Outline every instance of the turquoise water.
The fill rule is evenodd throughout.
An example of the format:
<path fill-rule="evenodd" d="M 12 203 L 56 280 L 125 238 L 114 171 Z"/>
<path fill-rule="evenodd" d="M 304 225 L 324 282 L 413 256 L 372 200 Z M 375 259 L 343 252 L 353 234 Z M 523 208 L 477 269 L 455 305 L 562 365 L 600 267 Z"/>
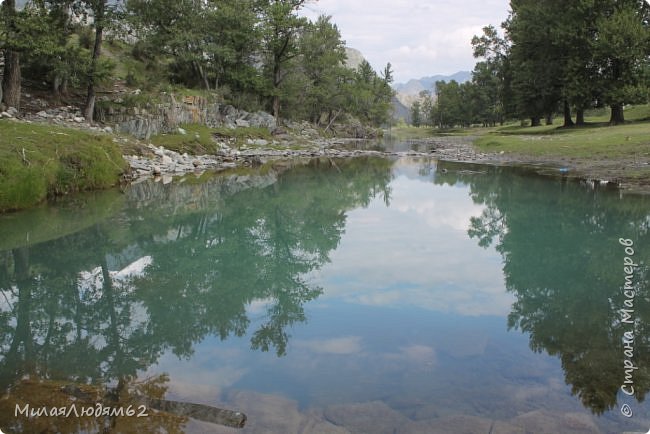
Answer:
<path fill-rule="evenodd" d="M 595 185 L 539 176 L 530 170 L 447 163 L 421 159 L 357 159 L 349 161 L 307 161 L 201 179 L 138 183 L 123 191 L 83 196 L 0 219 L 0 380 L 5 396 L 0 402 L 0 429 L 6 432 L 94 432 L 106 427 L 108 432 L 325 433 L 549 433 L 646 432 L 650 426 L 650 407 L 643 401 L 650 386 L 648 263 L 650 244 L 650 199 Z M 139 394 L 244 412 L 249 419 L 242 430 L 155 412 L 144 418 L 75 418 L 15 416 L 15 404 L 50 407 L 100 401 L 116 406 L 132 403 L 136 388 Z M 625 257 L 634 265 L 625 292 Z M 626 379 L 635 392 L 630 397 L 620 390 Z M 625 363 L 634 364 L 626 378 Z"/>

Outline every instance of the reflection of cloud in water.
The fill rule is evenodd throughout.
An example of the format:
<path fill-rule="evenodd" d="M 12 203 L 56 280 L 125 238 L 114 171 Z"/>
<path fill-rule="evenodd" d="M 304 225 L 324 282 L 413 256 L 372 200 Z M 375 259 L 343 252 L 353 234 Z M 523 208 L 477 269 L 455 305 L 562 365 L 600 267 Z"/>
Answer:
<path fill-rule="evenodd" d="M 81 300 L 86 303 L 91 304 L 98 301 L 102 297 L 103 293 L 104 278 L 101 267 L 97 267 L 89 271 L 81 271 L 78 276 L 78 282 Z M 129 292 L 135 290 L 129 283 L 130 279 L 144 275 L 145 268 L 153 263 L 153 258 L 150 256 L 145 256 L 140 258 L 118 271 L 109 271 L 109 276 L 111 277 L 113 286 L 122 290 Z"/>
<path fill-rule="evenodd" d="M 246 308 L 247 314 L 252 315 L 259 315 L 265 313 L 267 309 L 277 302 L 276 298 L 270 297 L 262 299 L 256 299 L 250 302 Z"/>
<path fill-rule="evenodd" d="M 466 231 L 470 224 L 471 217 L 479 217 L 485 207 L 474 204 L 467 196 L 464 189 L 437 187 L 435 191 L 435 197 L 431 195 L 432 184 L 425 184 L 420 181 L 407 180 L 399 177 L 392 185 L 393 197 L 390 207 L 402 213 L 409 213 L 417 215 L 420 219 L 432 228 L 445 227 L 460 231 Z M 422 194 L 421 190 L 424 190 L 430 194 Z"/>
<path fill-rule="evenodd" d="M 408 358 L 415 361 L 420 362 L 433 362 L 435 359 L 435 353 L 434 349 L 428 346 L 420 345 L 413 345 L 406 347 L 402 348 L 402 353 Z"/>
<path fill-rule="evenodd" d="M 222 390 L 233 385 L 248 373 L 250 369 L 241 365 L 241 358 L 244 353 L 239 349 L 215 347 L 211 346 L 198 351 L 190 360 L 182 362 L 183 369 L 178 369 L 179 363 L 179 358 L 170 352 L 161 357 L 157 365 L 151 366 L 143 376 L 152 375 L 162 372 L 170 372 L 169 390 L 169 398 L 186 399 L 193 402 L 214 403 Z"/>
<path fill-rule="evenodd" d="M 455 188 L 399 177 L 390 185 L 393 190 L 390 207 L 386 207 L 381 200 L 375 200 L 366 208 L 348 212 L 346 230 L 339 247 L 331 256 L 331 263 L 326 265 L 314 276 L 326 290 L 321 299 L 338 298 L 347 302 L 374 306 L 409 305 L 442 312 L 451 312 L 469 316 L 486 315 L 507 315 L 515 298 L 505 292 L 501 256 L 492 249 L 482 249 L 466 234 L 471 216 L 480 216 L 483 208 L 472 203 L 465 188 Z"/>
<path fill-rule="evenodd" d="M 325 339 L 295 340 L 292 344 L 297 348 L 303 348 L 317 353 L 334 354 L 340 354 L 338 355 L 360 353 L 362 349 L 361 346 L 361 337 L 355 336 L 350 336 L 348 337 Z"/>
<path fill-rule="evenodd" d="M 141 276 L 143 273 L 145 268 L 153 263 L 153 258 L 150 256 L 146 256 L 139 259 L 128 265 L 120 271 L 110 273 L 111 277 L 116 280 L 125 280 L 129 278 Z"/>

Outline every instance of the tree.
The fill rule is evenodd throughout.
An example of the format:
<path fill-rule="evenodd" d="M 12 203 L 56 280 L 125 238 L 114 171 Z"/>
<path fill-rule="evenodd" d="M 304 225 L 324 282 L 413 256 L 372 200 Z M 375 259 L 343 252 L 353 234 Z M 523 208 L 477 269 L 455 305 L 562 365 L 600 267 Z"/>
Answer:
<path fill-rule="evenodd" d="M 3 22 L 4 38 L 4 60 L 5 64 L 2 85 L 2 101 L 8 106 L 20 109 L 21 78 L 20 61 L 20 53 L 16 46 L 20 40 L 20 36 L 18 33 L 16 5 L 15 0 L 5 0 L 2 4 L 1 9 Z"/>
<path fill-rule="evenodd" d="M 346 57 L 345 44 L 342 40 L 337 26 L 331 22 L 331 16 L 319 16 L 315 23 L 309 23 L 299 41 L 300 61 L 300 67 L 309 81 L 308 89 L 302 91 L 305 93 L 304 103 L 307 117 L 315 124 L 319 124 L 322 116 L 327 114 L 326 121 L 329 123 L 335 115 L 335 110 L 341 110 L 345 97 L 342 84 L 345 76 L 345 68 L 344 64 Z"/>
<path fill-rule="evenodd" d="M 381 125 L 388 122 L 391 103 L 394 93 L 390 85 L 393 79 L 392 65 L 388 63 L 382 72 L 381 77 L 376 73 L 368 62 L 364 60 L 360 64 L 349 80 L 346 91 L 348 95 L 348 101 L 346 104 L 349 112 L 363 121 L 371 123 L 375 125 Z"/>
<path fill-rule="evenodd" d="M 422 123 L 422 106 L 421 101 L 417 100 L 413 102 L 413 103 L 410 110 L 411 114 L 411 121 L 412 125 L 416 127 L 420 127 Z"/>
<path fill-rule="evenodd" d="M 432 96 L 431 90 L 424 90 L 419 93 L 421 104 L 421 113 L 422 123 L 428 126 L 433 126 L 434 120 L 432 116 L 432 112 L 434 107 L 434 102 Z"/>
<path fill-rule="evenodd" d="M 266 77 L 270 85 L 269 90 L 272 101 L 272 110 L 277 123 L 279 123 L 280 110 L 281 88 L 287 74 L 288 64 L 299 54 L 297 42 L 298 35 L 305 27 L 308 19 L 297 16 L 296 12 L 302 7 L 306 0 L 264 0 L 262 8 L 262 26 L 264 54 L 265 58 L 264 62 Z"/>
<path fill-rule="evenodd" d="M 95 30 L 95 34 L 93 46 L 91 53 L 90 62 L 87 74 L 87 93 L 84 111 L 84 116 L 88 122 L 92 122 L 94 117 L 94 111 L 96 96 L 96 86 L 101 79 L 101 73 L 100 58 L 105 28 L 116 18 L 116 11 L 120 4 L 120 0 L 115 1 L 105 0 L 80 0 L 80 6 L 85 10 L 89 11 L 92 16 L 92 24 Z"/>
<path fill-rule="evenodd" d="M 508 57 L 511 50 L 507 40 L 501 37 L 493 26 L 485 26 L 483 30 L 483 36 L 474 36 L 472 40 L 474 58 L 483 58 L 484 60 L 477 63 L 472 74 L 472 82 L 475 86 L 477 110 L 477 116 L 484 125 L 493 125 L 497 122 L 503 124 L 507 111 L 507 101 L 508 89 L 511 81 L 508 72 Z"/>
<path fill-rule="evenodd" d="M 600 69 L 601 79 L 598 83 L 603 90 L 603 101 L 611 107 L 611 113 L 610 124 L 618 124 L 624 122 L 623 106 L 626 104 L 644 102 L 647 98 L 648 84 L 643 80 L 644 70 L 648 67 L 650 52 L 650 30 L 649 26 L 650 8 L 646 1 L 626 0 L 622 1 L 610 0 L 599 2 L 600 7 L 596 25 L 597 31 L 593 45 L 593 51 L 596 62 Z"/>
<path fill-rule="evenodd" d="M 509 38 L 512 42 L 510 53 L 510 61 L 512 65 L 513 77 L 512 83 L 516 108 L 520 117 L 527 117 L 531 119 L 531 126 L 539 125 L 542 117 L 549 119 L 557 109 L 561 96 L 561 79 L 563 75 L 563 64 L 564 54 L 561 47 L 553 44 L 553 35 L 556 19 L 554 6 L 543 2 L 538 2 L 531 0 L 512 0 L 511 5 L 512 10 L 505 27 Z"/>

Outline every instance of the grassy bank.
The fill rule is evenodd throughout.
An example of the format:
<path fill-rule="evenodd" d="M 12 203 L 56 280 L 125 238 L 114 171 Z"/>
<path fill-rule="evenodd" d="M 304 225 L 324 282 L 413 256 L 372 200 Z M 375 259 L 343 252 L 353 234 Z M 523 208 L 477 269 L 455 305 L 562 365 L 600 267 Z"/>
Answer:
<path fill-rule="evenodd" d="M 489 152 L 500 152 L 515 153 L 539 156 L 562 156 L 589 159 L 618 158 L 625 157 L 649 158 L 650 154 L 650 123 L 633 123 L 617 126 L 606 126 L 599 124 L 584 127 L 563 129 L 543 127 L 530 128 L 506 127 L 479 137 L 474 143 L 479 149 Z"/>
<path fill-rule="evenodd" d="M 535 127 L 525 127 L 510 125 L 484 132 L 473 143 L 480 151 L 510 155 L 513 159 L 524 160 L 531 158 L 542 161 L 566 164 L 585 174 L 602 179 L 617 179 L 629 188 L 647 191 L 650 182 L 650 105 L 626 108 L 625 115 L 627 122 L 622 125 L 612 126 L 608 125 L 609 112 L 604 110 L 592 112 L 586 119 L 588 125 L 577 127 L 565 128 L 555 125 Z"/>
<path fill-rule="evenodd" d="M 474 143 L 479 149 L 488 152 L 516 153 L 537 156 L 561 156 L 585 159 L 650 158 L 650 122 L 646 119 L 650 118 L 650 105 L 628 108 L 625 113 L 628 123 L 616 126 L 607 125 L 608 113 L 596 112 L 586 118 L 587 125 L 579 127 L 563 128 L 557 125 L 526 127 L 511 125 L 487 131 L 478 138 Z"/>
<path fill-rule="evenodd" d="M 120 147 L 114 143 L 111 136 L 104 134 L 94 134 L 73 129 L 4 120 L 0 120 L 0 212 L 25 208 L 35 205 L 48 197 L 80 191 L 107 188 L 119 182 L 119 177 L 126 169 L 126 164 L 122 158 Z"/>

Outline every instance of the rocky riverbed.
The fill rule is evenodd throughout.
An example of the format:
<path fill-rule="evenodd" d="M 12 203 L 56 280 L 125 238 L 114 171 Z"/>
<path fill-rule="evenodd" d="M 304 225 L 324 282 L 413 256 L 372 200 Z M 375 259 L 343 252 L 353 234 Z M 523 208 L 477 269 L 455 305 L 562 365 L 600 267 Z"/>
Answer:
<path fill-rule="evenodd" d="M 494 156 L 475 151 L 471 145 L 471 140 L 463 137 L 422 141 L 427 149 L 423 151 L 411 149 L 402 151 L 390 150 L 364 149 L 364 146 L 374 142 L 351 139 L 314 139 L 291 143 L 286 141 L 281 142 L 258 139 L 249 139 L 246 145 L 236 149 L 223 142 L 218 143 L 220 150 L 216 155 L 195 155 L 183 154 L 167 149 L 148 144 L 142 155 L 128 155 L 124 157 L 131 167 L 131 172 L 126 178 L 131 180 L 159 176 L 169 181 L 170 177 L 210 170 L 218 171 L 241 166 L 258 166 L 273 160 L 304 158 L 328 158 L 332 159 L 362 157 L 425 157 L 456 161 L 473 162 L 496 162 Z M 287 142 L 293 146 L 287 147 Z"/>

